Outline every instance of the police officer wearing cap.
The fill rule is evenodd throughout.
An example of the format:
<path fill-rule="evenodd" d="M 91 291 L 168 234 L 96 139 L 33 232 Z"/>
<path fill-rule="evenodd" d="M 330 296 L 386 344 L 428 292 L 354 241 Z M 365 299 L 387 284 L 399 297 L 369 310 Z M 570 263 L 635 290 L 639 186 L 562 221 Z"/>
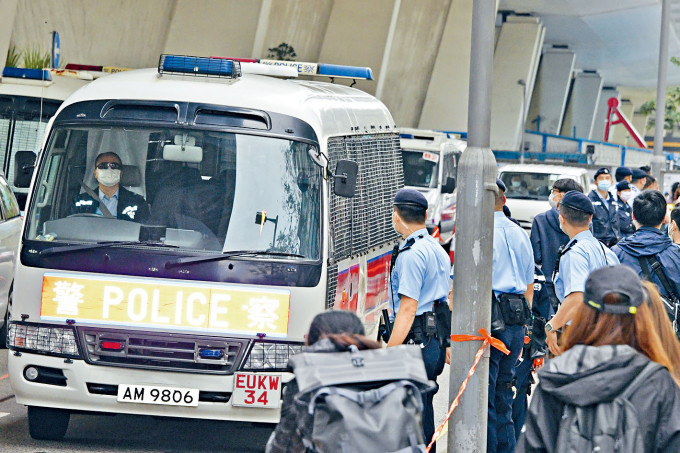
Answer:
<path fill-rule="evenodd" d="M 527 233 L 504 215 L 506 185 L 497 178 L 498 191 L 495 199 L 492 276 L 492 288 L 494 296 L 501 307 L 501 311 L 514 303 L 523 300 L 528 309 L 532 303 L 534 287 L 534 267 L 532 246 Z M 514 451 L 516 440 L 512 415 L 513 393 L 512 389 L 515 379 L 515 366 L 523 348 L 525 320 L 519 324 L 512 325 L 505 318 L 505 330 L 493 334 L 504 343 L 511 353 L 506 355 L 491 347 L 489 365 L 487 452 L 510 453 Z"/>
<path fill-rule="evenodd" d="M 436 320 L 436 304 L 447 304 L 449 289 L 450 259 L 437 240 L 428 234 L 425 224 L 428 202 L 421 193 L 413 189 L 401 189 L 394 197 L 393 225 L 396 231 L 402 236 L 403 240 L 397 251 L 390 277 L 391 281 L 390 301 L 392 328 L 387 347 L 408 343 L 420 344 L 428 378 L 436 382 L 437 376 L 441 374 L 446 360 L 446 340 L 433 325 Z M 432 402 L 435 392 L 429 392 L 424 398 L 423 427 L 427 444 L 434 434 L 434 415 Z"/>
<path fill-rule="evenodd" d="M 592 221 L 593 230 L 593 235 L 599 240 L 609 247 L 613 246 L 617 242 L 619 235 L 619 230 L 617 212 L 617 205 L 615 197 L 609 192 L 612 182 L 611 171 L 607 168 L 601 168 L 596 171 L 594 181 L 597 187 L 588 194 L 594 209 L 594 213 Z"/>
<path fill-rule="evenodd" d="M 633 234 L 636 229 L 633 223 L 632 207 L 628 203 L 628 201 L 632 195 L 629 182 L 624 180 L 616 184 L 617 216 L 620 235 L 620 239 L 622 239 Z"/>
<path fill-rule="evenodd" d="M 632 170 L 632 175 L 631 179 L 630 184 L 632 195 L 628 202 L 631 207 L 632 207 L 634 199 L 643 189 L 646 184 L 647 178 L 647 172 L 637 168 Z"/>
<path fill-rule="evenodd" d="M 575 310 L 582 302 L 586 279 L 592 271 L 607 266 L 619 264 L 619 260 L 615 254 L 594 237 L 590 231 L 589 226 L 595 211 L 589 198 L 579 192 L 571 191 L 563 196 L 559 209 L 560 213 L 559 218 L 561 228 L 571 239 L 558 255 L 557 275 L 554 279 L 556 294 L 561 304 L 556 314 L 546 325 L 547 342 L 551 352 L 555 354 L 559 354 L 556 331 L 566 325 L 572 318 Z"/>

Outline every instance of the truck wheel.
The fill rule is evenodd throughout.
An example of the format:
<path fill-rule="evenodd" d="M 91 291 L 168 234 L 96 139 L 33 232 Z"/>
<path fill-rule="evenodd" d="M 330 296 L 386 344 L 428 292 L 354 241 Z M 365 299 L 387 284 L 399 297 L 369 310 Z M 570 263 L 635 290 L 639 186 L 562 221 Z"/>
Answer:
<path fill-rule="evenodd" d="M 28 422 L 30 435 L 33 439 L 40 440 L 61 440 L 66 433 L 70 417 L 70 412 L 65 410 L 59 409 L 30 406 L 28 408 Z"/>

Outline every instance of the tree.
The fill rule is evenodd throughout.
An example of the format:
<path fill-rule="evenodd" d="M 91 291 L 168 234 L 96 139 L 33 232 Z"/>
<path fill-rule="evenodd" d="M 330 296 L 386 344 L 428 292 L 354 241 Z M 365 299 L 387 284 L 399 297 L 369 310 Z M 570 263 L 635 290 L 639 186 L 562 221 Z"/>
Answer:
<path fill-rule="evenodd" d="M 268 49 L 267 59 L 270 59 L 286 61 L 293 61 L 297 55 L 293 47 L 283 41 L 282 43 L 275 47 Z"/>
<path fill-rule="evenodd" d="M 673 130 L 676 126 L 680 126 L 680 85 L 667 88 L 666 93 L 665 108 L 664 129 L 669 130 Z M 656 108 L 655 100 L 651 100 L 644 103 L 639 109 L 639 113 L 645 115 L 650 115 L 655 114 Z M 680 57 L 672 57 L 671 62 L 677 66 L 680 66 Z M 654 126 L 654 119 L 650 119 L 650 125 Z"/>

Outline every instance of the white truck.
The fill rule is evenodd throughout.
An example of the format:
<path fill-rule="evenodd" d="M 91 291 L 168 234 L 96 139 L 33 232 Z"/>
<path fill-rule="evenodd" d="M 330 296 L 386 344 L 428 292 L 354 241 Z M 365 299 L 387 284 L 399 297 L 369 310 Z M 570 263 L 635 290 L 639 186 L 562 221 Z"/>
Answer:
<path fill-rule="evenodd" d="M 440 242 L 445 248 L 449 248 L 454 234 L 456 202 L 457 165 L 461 154 L 466 146 L 466 142 L 442 132 L 418 129 L 400 128 L 400 139 L 404 168 L 404 186 L 420 190 L 428 200 L 429 206 L 427 213 L 426 225 L 430 234 L 439 238 Z"/>

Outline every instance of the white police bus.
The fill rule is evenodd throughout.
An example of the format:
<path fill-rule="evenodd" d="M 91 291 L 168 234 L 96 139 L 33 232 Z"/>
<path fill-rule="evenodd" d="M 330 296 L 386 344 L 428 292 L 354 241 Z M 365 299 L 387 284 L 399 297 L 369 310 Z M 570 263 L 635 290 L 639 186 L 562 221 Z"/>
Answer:
<path fill-rule="evenodd" d="M 98 79 L 67 98 L 52 120 L 33 175 L 15 281 L 8 336 L 10 380 L 18 403 L 27 405 L 30 434 L 37 439 L 59 439 L 65 434 L 72 410 L 266 422 L 278 422 L 281 386 L 292 377 L 284 371 L 289 357 L 300 349 L 313 315 L 329 307 L 355 310 L 372 333 L 376 331 L 381 309 L 387 305 L 389 257 L 397 236 L 391 225 L 392 198 L 403 182 L 398 133 L 388 109 L 375 98 L 350 87 L 313 81 L 287 80 L 252 73 L 265 73 L 293 77 L 302 71 L 332 77 L 371 78 L 370 69 L 316 64 L 276 67 L 250 61 L 163 55 L 157 69 L 135 70 Z M 96 156 L 113 151 L 122 159 L 121 186 L 146 200 L 150 207 L 149 217 L 125 218 L 75 212 L 75 199 L 97 187 L 93 172 Z"/>

